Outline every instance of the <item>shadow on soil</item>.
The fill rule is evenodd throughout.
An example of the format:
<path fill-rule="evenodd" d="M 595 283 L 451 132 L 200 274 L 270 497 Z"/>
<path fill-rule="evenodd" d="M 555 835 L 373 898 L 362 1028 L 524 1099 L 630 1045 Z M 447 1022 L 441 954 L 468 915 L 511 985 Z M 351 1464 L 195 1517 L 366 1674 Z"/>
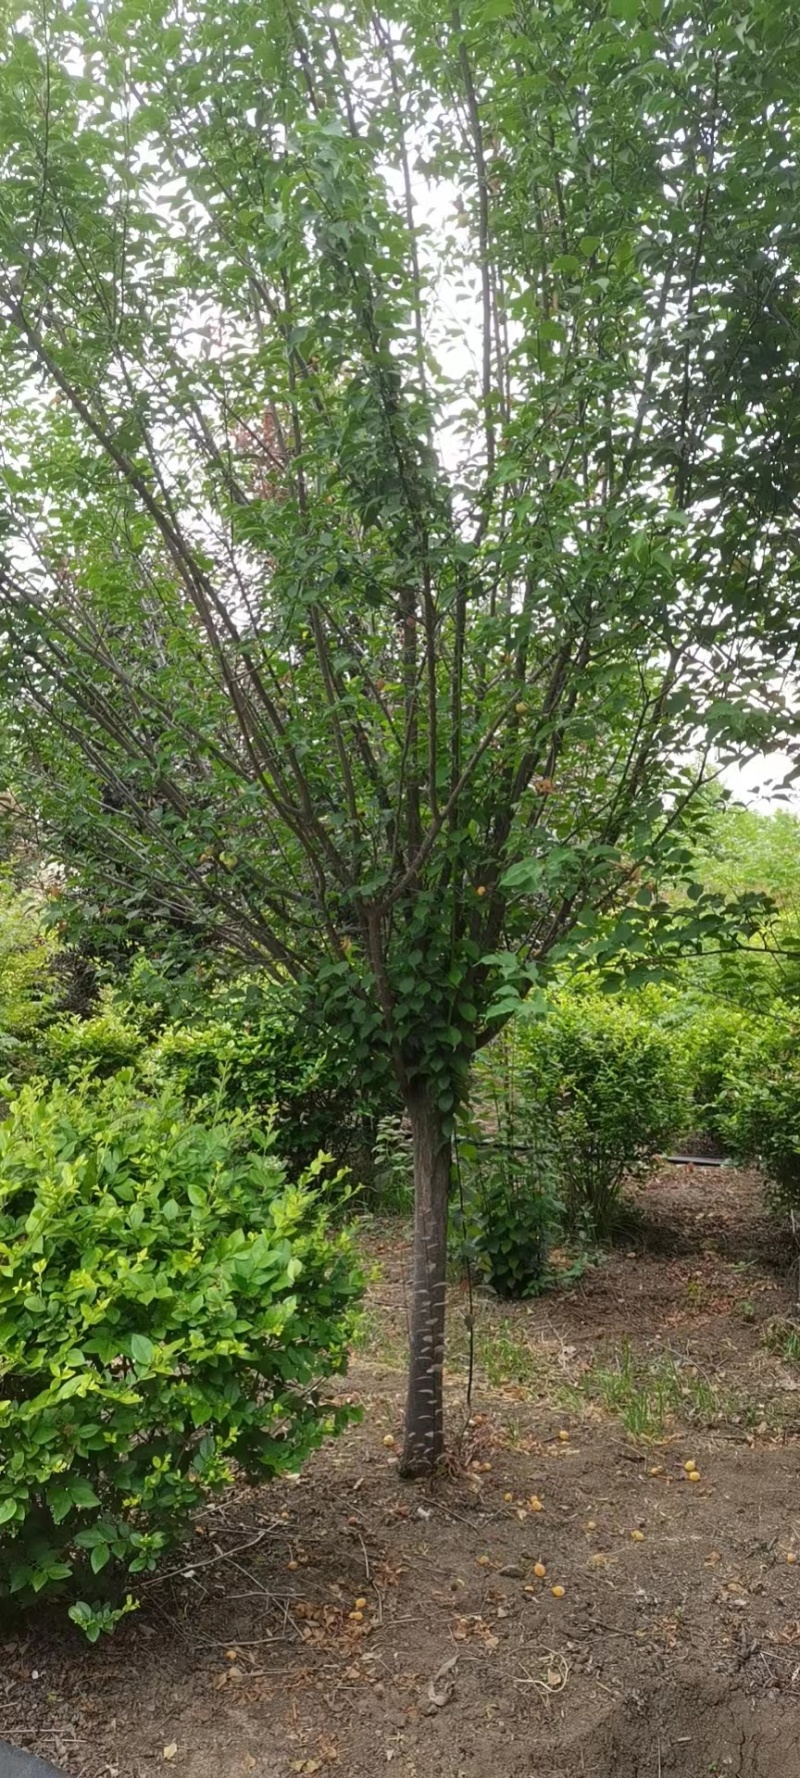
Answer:
<path fill-rule="evenodd" d="M 562 1744 L 552 1749 L 551 1778 L 640 1778 L 659 1778 L 660 1774 L 684 1778 L 797 1778 L 800 1773 L 800 1707 L 777 1698 L 757 1701 L 722 1685 L 667 1686 L 644 1696 L 635 1692 L 592 1732 L 572 1746 Z"/>
<path fill-rule="evenodd" d="M 672 1167 L 655 1176 L 642 1196 L 624 1201 L 614 1244 L 668 1259 L 702 1253 L 712 1248 L 729 1263 L 744 1260 L 786 1272 L 795 1256 L 784 1225 L 765 1212 L 762 1181 L 755 1175 L 730 1168 Z"/>

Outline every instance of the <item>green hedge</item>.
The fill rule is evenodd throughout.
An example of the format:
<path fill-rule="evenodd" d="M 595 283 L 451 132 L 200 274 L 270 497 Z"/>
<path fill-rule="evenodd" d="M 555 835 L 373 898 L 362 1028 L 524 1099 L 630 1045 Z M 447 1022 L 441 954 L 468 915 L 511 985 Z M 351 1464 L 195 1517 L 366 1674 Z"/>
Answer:
<path fill-rule="evenodd" d="M 800 1024 L 795 1011 L 775 1004 L 769 1018 L 750 1021 L 729 1059 L 716 1117 L 720 1132 L 731 1153 L 740 1160 L 761 1165 L 776 1199 L 785 1208 L 800 1211 Z"/>
<path fill-rule="evenodd" d="M 131 981 L 105 991 L 95 1012 L 88 1018 L 62 1017 L 39 1039 L 30 1066 L 62 1081 L 89 1066 L 101 1080 L 129 1065 L 135 1066 L 143 1081 L 151 1085 L 173 1081 L 191 1104 L 214 1099 L 223 1109 L 257 1115 L 265 1125 L 274 1124 L 278 1147 L 293 1170 L 305 1168 L 322 1147 L 361 1173 L 373 1142 L 379 1116 L 394 1107 L 395 1094 L 362 1096 L 353 1060 L 333 1034 L 326 1034 L 305 1017 L 294 990 L 245 978 L 189 1000 L 183 1016 L 164 1021 L 153 987 L 159 985 L 156 971 L 148 978 L 141 961 Z M 150 991 L 133 998 L 136 984 Z"/>
<path fill-rule="evenodd" d="M 644 1171 L 657 1151 L 673 1139 L 686 1122 L 685 1079 L 673 1038 L 627 1000 L 608 996 L 561 994 L 545 1017 L 521 1018 L 517 1032 L 518 1065 L 528 1094 L 546 1113 L 556 1132 L 564 1197 L 569 1221 L 574 1225 L 584 1223 L 594 1237 L 605 1238 L 613 1227 L 624 1178 Z"/>
<path fill-rule="evenodd" d="M 681 1056 L 686 1078 L 688 1127 L 693 1131 L 719 1141 L 725 1139 L 724 1129 L 730 1072 L 739 1049 L 753 1025 L 753 1016 L 732 1004 L 710 1002 L 697 1005 L 686 1020 L 674 1033 L 677 1053 Z"/>

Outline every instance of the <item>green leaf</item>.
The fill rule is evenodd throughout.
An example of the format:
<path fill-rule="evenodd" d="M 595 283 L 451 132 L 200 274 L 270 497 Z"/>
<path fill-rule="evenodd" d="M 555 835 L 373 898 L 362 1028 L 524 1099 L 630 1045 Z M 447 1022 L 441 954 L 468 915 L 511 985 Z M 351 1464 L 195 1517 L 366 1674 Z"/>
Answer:
<path fill-rule="evenodd" d="M 488 1008 L 485 1015 L 487 1020 L 493 1020 L 504 1019 L 516 1013 L 522 1003 L 519 994 L 504 993 L 493 1001 Z"/>
<path fill-rule="evenodd" d="M 550 341 L 562 342 L 566 341 L 566 331 L 562 323 L 552 320 L 543 320 L 539 325 L 538 330 L 540 338 Z"/>
<path fill-rule="evenodd" d="M 55 1524 L 60 1524 L 72 1509 L 74 1503 L 71 1493 L 65 1488 L 60 1488 L 49 1494 L 48 1501 Z"/>
<path fill-rule="evenodd" d="M 534 892 L 541 884 L 544 873 L 544 861 L 540 858 L 531 858 L 519 861 L 508 868 L 504 873 L 501 879 L 501 887 L 521 890 L 527 892 Z"/>
<path fill-rule="evenodd" d="M 70 1578 L 73 1571 L 71 1563 L 56 1560 L 50 1563 L 48 1567 L 48 1579 L 56 1582 Z"/>
<path fill-rule="evenodd" d="M 130 1341 L 131 1357 L 136 1365 L 146 1369 L 151 1365 L 155 1349 L 151 1340 L 144 1334 L 137 1332 L 132 1335 Z"/>
<path fill-rule="evenodd" d="M 81 1508 L 88 1508 L 100 1506 L 100 1500 L 91 1485 L 85 1478 L 78 1477 L 68 1483 L 68 1490 L 75 1505 Z"/>

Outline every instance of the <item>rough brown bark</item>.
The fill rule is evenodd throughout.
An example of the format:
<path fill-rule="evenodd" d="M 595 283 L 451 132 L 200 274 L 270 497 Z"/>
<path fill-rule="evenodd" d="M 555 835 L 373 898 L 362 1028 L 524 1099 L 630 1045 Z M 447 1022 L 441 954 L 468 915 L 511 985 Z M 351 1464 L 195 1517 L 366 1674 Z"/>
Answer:
<path fill-rule="evenodd" d="M 427 1085 L 411 1089 L 405 1098 L 413 1139 L 415 1203 L 413 1253 L 413 1283 L 410 1317 L 410 1358 L 404 1446 L 400 1472 L 409 1477 L 431 1474 L 444 1451 L 443 1368 L 444 1353 L 448 1199 L 451 1159 L 451 1138 L 445 1135 L 434 1092 Z"/>

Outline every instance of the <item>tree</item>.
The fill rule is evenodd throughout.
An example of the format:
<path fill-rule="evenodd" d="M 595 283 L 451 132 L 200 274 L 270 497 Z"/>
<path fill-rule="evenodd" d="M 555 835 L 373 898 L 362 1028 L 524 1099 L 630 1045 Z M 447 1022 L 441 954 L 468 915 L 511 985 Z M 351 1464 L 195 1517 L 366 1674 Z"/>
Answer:
<path fill-rule="evenodd" d="M 758 747 L 780 719 L 773 664 L 793 648 L 794 512 L 800 478 L 796 88 L 800 24 L 773 0 L 744 0 L 734 21 L 724 0 L 610 0 L 609 6 L 488 0 L 466 7 L 246 0 L 185 10 L 167 0 L 48 0 L 7 13 L 0 62 L 0 375 L 7 563 L 2 586 L 6 723 L 20 797 L 111 906 L 142 900 L 306 985 L 311 1007 L 351 1037 L 361 1067 L 393 1070 L 413 1128 L 416 1201 L 405 1471 L 427 1472 L 441 1455 L 446 1220 L 453 1123 L 473 1056 L 570 942 L 640 945 L 668 914 L 656 884 L 679 866 L 694 795 L 720 756 Z"/>

